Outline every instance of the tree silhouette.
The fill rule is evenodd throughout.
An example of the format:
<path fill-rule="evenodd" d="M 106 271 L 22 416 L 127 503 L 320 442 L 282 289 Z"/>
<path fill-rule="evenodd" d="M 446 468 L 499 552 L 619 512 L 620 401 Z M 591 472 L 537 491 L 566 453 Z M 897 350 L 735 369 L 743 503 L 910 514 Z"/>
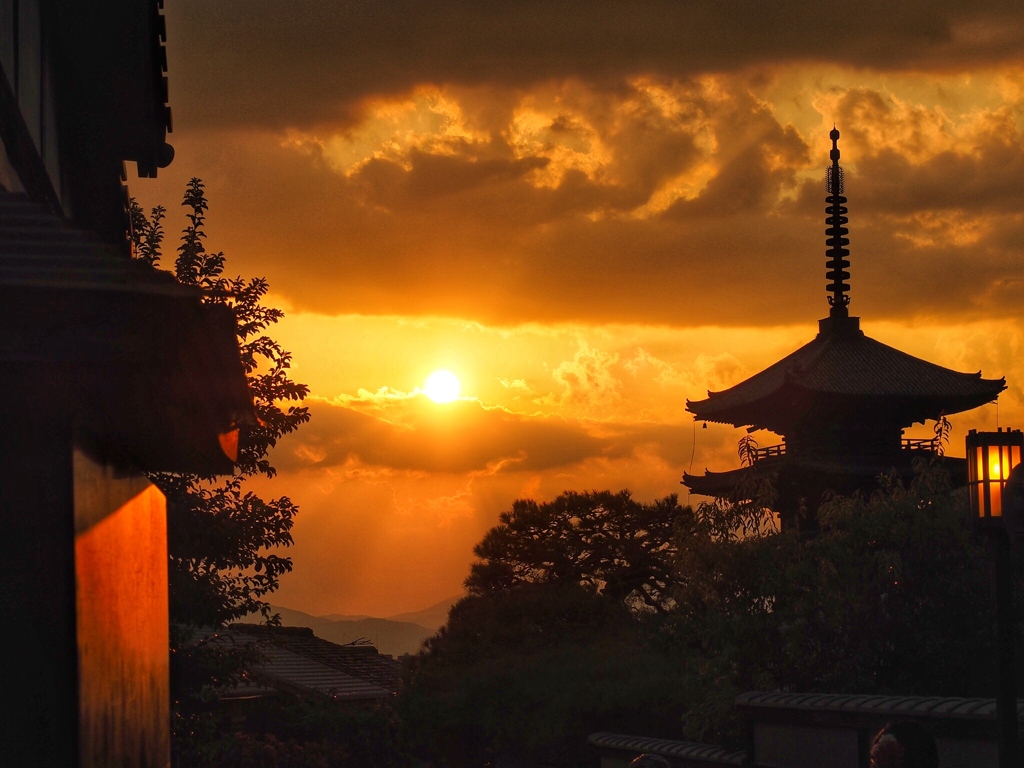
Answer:
<path fill-rule="evenodd" d="M 173 622 L 197 626 L 215 626 L 257 612 L 270 619 L 270 605 L 264 598 L 277 588 L 280 576 L 291 570 L 291 560 L 272 551 L 292 544 L 291 530 L 297 509 L 287 496 L 266 500 L 245 488 L 245 479 L 258 475 L 273 477 L 276 473 L 268 454 L 281 438 L 310 419 L 307 408 L 292 404 L 306 397 L 309 388 L 289 379 L 291 355 L 264 332 L 283 317 L 282 311 L 262 305 L 269 286 L 264 278 L 224 278 L 225 254 L 206 251 L 204 226 L 208 203 L 201 180 L 193 177 L 188 184 L 181 204 L 187 208 L 188 224 L 183 231 L 173 268 L 179 282 L 207 290 L 205 301 L 229 304 L 236 314 L 240 354 L 258 422 L 241 430 L 236 473 L 226 481 L 192 474 L 154 473 L 150 478 L 168 498 L 168 533 L 171 617 Z M 135 200 L 131 200 L 132 240 L 134 256 L 157 269 L 160 265 L 165 209 L 159 205 L 147 216 Z"/>
<path fill-rule="evenodd" d="M 594 759 L 585 741 L 588 734 L 598 730 L 675 737 L 686 702 L 702 697 L 691 685 L 694 677 L 686 665 L 678 662 L 653 629 L 657 617 L 631 612 L 624 603 L 604 598 L 578 583 L 527 583 L 485 595 L 469 595 L 453 607 L 447 624 L 407 666 L 406 688 L 399 704 L 414 753 L 436 765 L 469 768 L 486 765 L 586 766 Z"/>
<path fill-rule="evenodd" d="M 753 466 L 757 460 L 758 442 L 750 435 L 745 435 L 738 442 L 737 450 L 742 466 Z"/>
<path fill-rule="evenodd" d="M 628 490 L 617 493 L 606 492 L 566 492 L 550 502 L 540 503 L 530 500 L 516 500 L 510 511 L 501 514 L 498 523 L 473 550 L 481 560 L 473 565 L 466 584 L 470 594 L 480 595 L 493 593 L 527 583 L 578 584 L 636 608 L 659 612 L 666 610 L 670 601 L 666 591 L 672 582 L 674 550 L 672 535 L 675 523 L 683 512 L 674 495 L 651 503 L 641 503 L 632 499 Z"/>

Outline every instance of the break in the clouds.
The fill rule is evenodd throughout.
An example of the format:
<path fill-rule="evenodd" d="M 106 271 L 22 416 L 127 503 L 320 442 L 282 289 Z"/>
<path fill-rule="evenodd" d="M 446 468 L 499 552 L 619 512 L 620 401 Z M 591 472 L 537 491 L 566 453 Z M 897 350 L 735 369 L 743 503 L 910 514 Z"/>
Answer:
<path fill-rule="evenodd" d="M 1022 56 L 1024 34 L 1019 5 L 1015 0 L 916 0 L 896 3 L 884 0 L 826 5 L 810 0 L 758 3 L 747 0 L 644 0 L 640 2 L 601 0 L 584 4 L 562 0 L 498 3 L 463 0 L 301 0 L 286 4 L 273 0 L 178 0 L 169 6 L 172 34 L 182 39 L 180 65 L 175 72 L 176 108 L 187 109 L 188 120 L 205 124 L 283 127 L 358 120 L 361 102 L 370 96 L 403 94 L 419 83 L 525 89 L 546 81 L 577 78 L 613 90 L 629 77 L 653 75 L 677 79 L 787 62 L 822 63 L 879 70 L 959 70 Z"/>
<path fill-rule="evenodd" d="M 289 313 L 275 335 L 295 354 L 296 376 L 331 397 L 314 400 L 312 421 L 280 443 L 272 459 L 282 472 L 265 492 L 288 495 L 302 507 L 296 526 L 295 571 L 284 581 L 279 602 L 315 612 L 375 612 L 381 604 L 403 611 L 458 593 L 476 542 L 515 498 L 549 499 L 568 489 L 630 488 L 642 500 L 686 491 L 678 485 L 682 471 L 723 470 L 737 465 L 736 441 L 744 432 L 715 425 L 704 431 L 683 411 L 684 397 L 701 398 L 706 388 L 720 389 L 764 367 L 806 341 L 814 329 L 803 326 L 771 329 L 541 326 L 498 328 L 440 318 L 331 317 Z M 967 429 L 1020 423 L 1024 408 L 1024 334 L 1012 320 L 957 326 L 924 326 L 912 329 L 893 324 L 865 323 L 869 335 L 957 370 L 983 370 L 987 376 L 1006 375 L 1009 386 L 999 404 L 955 417 L 950 452 L 957 455 Z M 440 361 L 455 368 L 475 400 L 441 406 L 390 387 L 359 393 L 360 383 L 387 383 L 410 390 Z M 754 436 L 766 446 L 777 438 L 761 431 Z M 514 440 L 496 433 L 508 429 Z"/>

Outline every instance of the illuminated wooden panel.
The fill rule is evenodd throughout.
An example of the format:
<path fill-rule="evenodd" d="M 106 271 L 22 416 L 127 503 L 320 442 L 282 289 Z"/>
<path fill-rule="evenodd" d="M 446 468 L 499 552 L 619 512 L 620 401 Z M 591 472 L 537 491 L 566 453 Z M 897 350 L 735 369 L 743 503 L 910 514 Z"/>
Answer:
<path fill-rule="evenodd" d="M 166 504 L 161 492 L 137 476 L 122 477 L 75 452 L 75 496 L 76 518 L 75 557 L 79 682 L 79 704 L 80 766 L 86 768 L 128 765 L 144 768 L 169 766 L 170 691 L 169 687 Z"/>

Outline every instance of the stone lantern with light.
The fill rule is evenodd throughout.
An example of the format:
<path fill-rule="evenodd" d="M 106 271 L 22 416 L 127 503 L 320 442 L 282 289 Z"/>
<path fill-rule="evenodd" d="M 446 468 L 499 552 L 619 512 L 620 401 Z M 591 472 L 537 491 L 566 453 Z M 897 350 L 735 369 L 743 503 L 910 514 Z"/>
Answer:
<path fill-rule="evenodd" d="M 997 716 L 999 727 L 999 764 L 1001 768 L 1019 768 L 1020 762 L 1016 668 L 1015 660 L 1016 622 L 1013 591 L 1014 547 L 1022 520 L 1019 495 L 1013 485 L 1020 481 L 1020 466 L 1024 449 L 1024 434 L 1019 430 L 999 430 L 995 432 L 970 431 L 966 439 L 969 490 L 972 515 L 978 531 L 988 539 L 995 566 L 998 671 Z"/>

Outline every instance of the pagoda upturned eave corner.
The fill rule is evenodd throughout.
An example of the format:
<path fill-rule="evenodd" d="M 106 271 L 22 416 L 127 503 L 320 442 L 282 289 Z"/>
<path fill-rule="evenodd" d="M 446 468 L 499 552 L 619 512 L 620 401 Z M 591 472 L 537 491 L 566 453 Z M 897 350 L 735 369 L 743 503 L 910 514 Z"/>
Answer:
<path fill-rule="evenodd" d="M 831 130 L 831 164 L 826 175 L 826 264 L 828 316 L 820 320 L 817 336 L 797 350 L 736 385 L 695 401 L 687 400 L 686 409 L 698 420 L 748 428 L 749 433 L 763 428 L 782 436 L 784 444 L 749 451 L 746 467 L 683 477 L 683 484 L 696 494 L 731 496 L 751 473 L 771 472 L 775 478 L 783 521 L 800 507 L 813 511 L 827 492 L 847 493 L 872 488 L 879 474 L 892 471 L 909 477 L 914 459 L 924 453 L 939 459 L 938 441 L 903 439 L 903 430 L 913 424 L 947 417 L 994 401 L 1006 387 L 1005 378 L 985 379 L 978 373 L 959 372 L 913 356 L 866 336 L 860 328 L 860 318 L 849 315 L 849 234 L 843 170 L 839 165 L 838 130 Z M 964 459 L 941 458 L 958 485 L 966 482 Z"/>
<path fill-rule="evenodd" d="M 762 371 L 728 389 L 708 393 L 707 399 L 687 402 L 686 408 L 697 420 L 772 431 L 783 435 L 809 420 L 840 417 L 844 412 L 857 419 L 880 417 L 902 428 L 977 408 L 996 399 L 1006 387 L 1005 379 L 983 379 L 980 373 L 962 373 L 919 359 L 865 335 L 859 328 L 859 318 L 849 316 L 842 331 L 829 324 L 814 339 Z"/>

